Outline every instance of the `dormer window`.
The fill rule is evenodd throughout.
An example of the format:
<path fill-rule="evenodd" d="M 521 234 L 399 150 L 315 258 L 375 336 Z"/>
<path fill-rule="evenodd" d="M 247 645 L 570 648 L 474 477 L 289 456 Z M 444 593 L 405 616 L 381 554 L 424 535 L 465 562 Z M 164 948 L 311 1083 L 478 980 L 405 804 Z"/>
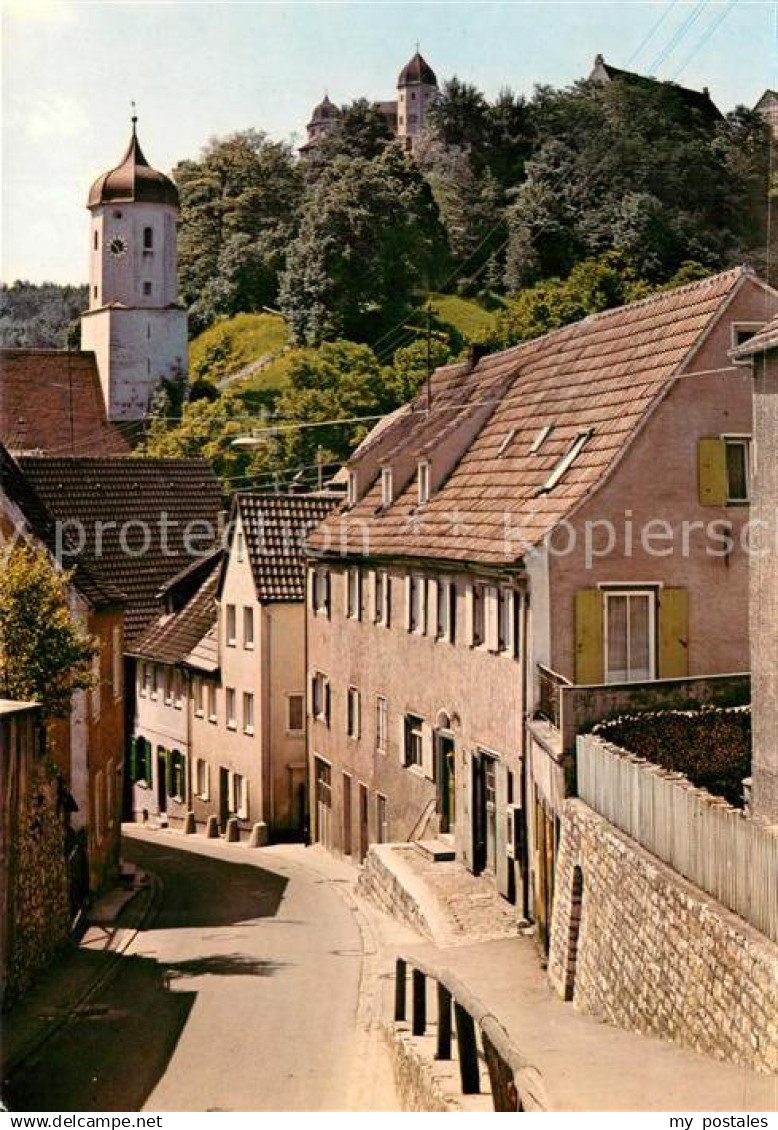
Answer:
<path fill-rule="evenodd" d="M 428 461 L 421 461 L 418 465 L 418 501 L 420 506 L 424 505 L 429 501 L 430 491 L 430 465 Z"/>
<path fill-rule="evenodd" d="M 581 452 L 593 433 L 592 429 L 585 431 L 579 432 L 567 452 L 557 464 L 544 484 L 540 489 L 540 493 L 549 492 L 556 486 Z"/>
<path fill-rule="evenodd" d="M 357 473 L 353 470 L 348 471 L 347 490 L 347 501 L 349 506 L 352 507 L 356 505 L 357 501 Z"/>
<path fill-rule="evenodd" d="M 732 323 L 731 328 L 731 345 L 732 349 L 736 349 L 755 336 L 764 327 L 763 323 Z M 735 360 L 735 364 L 748 366 L 751 362 L 751 358 L 747 358 L 740 360 Z"/>
<path fill-rule="evenodd" d="M 393 501 L 393 476 L 391 467 L 383 467 L 381 471 L 381 498 L 383 507 L 387 507 L 391 505 Z"/>
<path fill-rule="evenodd" d="M 554 428 L 554 424 L 550 424 L 544 426 L 537 434 L 530 448 L 530 453 L 533 454 L 539 452 L 542 446 L 550 435 Z"/>

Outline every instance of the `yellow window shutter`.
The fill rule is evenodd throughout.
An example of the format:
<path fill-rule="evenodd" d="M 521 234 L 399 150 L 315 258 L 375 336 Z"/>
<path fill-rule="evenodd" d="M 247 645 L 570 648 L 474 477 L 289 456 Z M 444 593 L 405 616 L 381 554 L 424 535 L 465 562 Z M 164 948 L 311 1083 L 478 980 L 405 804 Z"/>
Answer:
<path fill-rule="evenodd" d="M 659 678 L 681 678 L 688 675 L 688 632 L 689 598 L 688 590 L 681 588 L 666 588 L 661 591 L 659 598 L 658 637 L 659 641 L 658 674 Z"/>
<path fill-rule="evenodd" d="M 720 438 L 703 438 L 698 441 L 698 467 L 699 501 L 702 506 L 726 506 L 728 496 L 728 483 L 725 442 Z"/>
<path fill-rule="evenodd" d="M 603 600 L 603 594 L 598 588 L 577 590 L 575 597 L 575 680 L 577 685 L 601 684 L 604 680 Z"/>

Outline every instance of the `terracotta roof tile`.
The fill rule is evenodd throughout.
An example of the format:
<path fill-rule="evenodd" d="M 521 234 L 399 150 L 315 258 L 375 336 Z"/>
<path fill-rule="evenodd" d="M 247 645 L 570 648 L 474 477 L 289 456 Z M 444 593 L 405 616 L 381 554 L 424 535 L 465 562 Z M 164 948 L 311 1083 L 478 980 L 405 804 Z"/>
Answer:
<path fill-rule="evenodd" d="M 338 500 L 329 495 L 282 495 L 241 492 L 236 496 L 235 505 L 243 526 L 258 600 L 262 602 L 280 602 L 303 601 L 305 597 L 305 560 L 304 549 L 307 536 L 332 510 Z"/>
<path fill-rule="evenodd" d="M 205 565 L 205 578 L 187 603 L 179 611 L 162 614 L 133 645 L 131 651 L 134 655 L 162 662 L 174 664 L 183 663 L 215 625 L 217 618 L 216 596 L 219 574 L 220 555 L 213 555 Z"/>
<path fill-rule="evenodd" d="M 739 268 L 588 318 L 537 339 L 485 357 L 471 370 L 462 365 L 446 366 L 432 375 L 432 412 L 426 412 L 426 393 L 374 430 L 357 450 L 350 467 L 380 457 L 379 463 L 430 452 L 433 456 L 440 441 L 479 404 L 489 406 L 487 419 L 422 511 L 418 509 L 415 477 L 389 507 L 382 510 L 380 479 L 376 478 L 355 507 L 341 509 L 308 540 L 313 552 L 326 552 L 328 536 L 340 547 L 344 536 L 360 546 L 360 528 L 368 527 L 371 556 L 429 557 L 496 564 L 515 562 L 601 483 L 726 301 L 752 275 Z M 552 490 L 540 493 L 550 474 L 582 431 L 591 433 L 579 456 Z M 537 452 L 530 451 L 534 440 L 548 424 L 554 427 Z M 515 433 L 499 455 L 509 433 Z"/>

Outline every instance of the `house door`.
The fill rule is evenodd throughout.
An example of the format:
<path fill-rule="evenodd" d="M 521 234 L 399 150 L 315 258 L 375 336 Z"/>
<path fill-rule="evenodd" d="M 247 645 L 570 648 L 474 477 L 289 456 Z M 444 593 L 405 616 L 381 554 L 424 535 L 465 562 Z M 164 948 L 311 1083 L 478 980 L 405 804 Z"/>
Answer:
<path fill-rule="evenodd" d="M 167 756 L 165 751 L 160 749 L 157 754 L 157 763 L 156 767 L 157 781 L 157 806 L 159 814 L 165 814 L 167 810 Z"/>
<path fill-rule="evenodd" d="M 496 810 L 496 781 L 497 759 L 482 751 L 478 751 L 473 757 L 473 815 L 474 873 L 478 874 L 486 869 L 495 874 L 496 866 L 497 815 Z"/>
<path fill-rule="evenodd" d="M 368 823 L 369 817 L 368 813 L 369 795 L 367 786 L 360 784 L 359 787 L 359 858 L 361 863 L 367 854 L 369 843 L 369 827 Z"/>
<path fill-rule="evenodd" d="M 331 846 L 331 818 L 332 810 L 331 765 L 319 758 L 315 758 L 315 782 L 316 824 L 315 833 L 316 841 L 329 850 Z"/>
<path fill-rule="evenodd" d="M 229 802 L 229 770 L 220 766 L 219 773 L 219 819 L 222 832 L 226 832 L 227 823 L 229 818 L 229 811 L 230 807 Z"/>
<path fill-rule="evenodd" d="M 440 731 L 437 734 L 437 761 L 436 770 L 437 792 L 437 809 L 440 819 L 440 832 L 454 833 L 455 828 L 455 745 L 453 735 Z"/>
<path fill-rule="evenodd" d="M 350 856 L 352 853 L 352 779 L 349 774 L 343 773 L 343 820 L 342 837 L 343 853 Z"/>

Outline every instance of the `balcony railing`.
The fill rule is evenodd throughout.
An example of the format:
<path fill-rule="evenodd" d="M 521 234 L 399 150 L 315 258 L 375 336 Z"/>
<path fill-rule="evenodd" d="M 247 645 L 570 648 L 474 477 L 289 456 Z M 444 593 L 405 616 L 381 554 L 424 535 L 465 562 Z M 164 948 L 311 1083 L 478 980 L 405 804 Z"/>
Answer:
<path fill-rule="evenodd" d="M 537 674 L 539 695 L 536 715 L 548 721 L 558 730 L 562 730 L 562 702 L 561 687 L 570 686 L 569 680 L 542 664 L 537 664 Z"/>

